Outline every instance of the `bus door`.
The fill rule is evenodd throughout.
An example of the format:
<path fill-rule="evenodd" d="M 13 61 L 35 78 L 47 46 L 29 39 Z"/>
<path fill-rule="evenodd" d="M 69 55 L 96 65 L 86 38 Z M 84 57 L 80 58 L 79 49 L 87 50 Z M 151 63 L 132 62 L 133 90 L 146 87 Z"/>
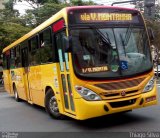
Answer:
<path fill-rule="evenodd" d="M 64 41 L 64 37 L 66 37 L 66 35 L 65 31 L 63 31 L 56 34 L 56 41 L 58 53 L 59 61 L 59 65 L 60 69 L 59 74 L 61 79 L 59 81 L 60 91 L 61 96 L 64 106 L 63 104 L 64 110 L 64 111 L 73 115 L 75 115 L 75 111 L 73 95 L 71 87 L 72 84 L 71 84 L 69 68 L 69 54 L 65 52 L 64 48 L 65 48 L 66 45 Z"/>
<path fill-rule="evenodd" d="M 30 103 L 32 100 L 32 96 L 30 92 L 29 85 L 28 75 L 30 71 L 29 64 L 29 56 L 28 47 L 25 47 L 21 49 L 22 62 L 22 66 L 24 69 L 24 84 L 25 90 L 27 97 L 27 99 Z"/>

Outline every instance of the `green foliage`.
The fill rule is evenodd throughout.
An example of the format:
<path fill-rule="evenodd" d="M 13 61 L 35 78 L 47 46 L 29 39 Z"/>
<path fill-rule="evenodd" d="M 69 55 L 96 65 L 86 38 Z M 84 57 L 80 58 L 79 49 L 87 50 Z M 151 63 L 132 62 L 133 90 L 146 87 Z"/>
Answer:
<path fill-rule="evenodd" d="M 10 22 L 6 22 L 4 23 L 0 23 L 0 53 L 1 51 L 4 47 L 8 45 L 19 38 L 23 35 L 31 30 L 30 28 L 26 27 L 25 27 L 20 24 Z"/>
<path fill-rule="evenodd" d="M 43 6 L 35 9 L 29 10 L 27 10 L 27 14 L 24 16 L 26 20 L 26 22 L 29 26 L 33 27 L 37 26 L 46 20 L 63 8 L 66 7 L 66 4 L 49 3 L 48 3 L 45 3 Z"/>
<path fill-rule="evenodd" d="M 12 0 L 10 0 L 6 3 L 4 3 L 5 9 L 9 10 L 14 11 L 14 1 Z"/>
<path fill-rule="evenodd" d="M 16 40 L 26 33 L 32 29 L 28 27 L 27 28 L 22 18 L 19 17 L 19 13 L 18 11 L 13 9 L 13 4 L 14 6 L 13 0 L 9 0 L 8 3 L 5 4 L 5 9 L 1 10 L 0 11 L 0 54 L 2 50 L 2 49 Z"/>
<path fill-rule="evenodd" d="M 55 3 L 59 4 L 63 3 L 59 0 L 12 0 L 10 1 L 19 2 L 24 2 L 24 1 L 28 3 L 33 9 L 37 9 L 36 8 L 40 7 L 46 3 Z"/>
<path fill-rule="evenodd" d="M 77 0 L 71 0 L 71 5 L 76 6 L 90 5 L 95 5 L 97 4 L 92 1 L 90 0 L 89 1 Z"/>
<path fill-rule="evenodd" d="M 89 1 L 75 0 L 71 0 L 68 4 L 66 0 L 61 1 L 63 0 L 47 0 L 43 1 L 43 0 L 39 3 L 40 5 L 40 6 L 36 8 L 30 9 L 32 10 L 27 10 L 25 15 L 23 16 L 24 20 L 25 22 L 26 20 L 26 24 L 32 27 L 38 26 L 40 24 L 56 13 L 63 8 L 67 6 L 74 6 L 91 5 L 96 5 L 95 3 L 90 0 Z M 27 1 L 32 1 L 30 0 L 24 0 Z"/>

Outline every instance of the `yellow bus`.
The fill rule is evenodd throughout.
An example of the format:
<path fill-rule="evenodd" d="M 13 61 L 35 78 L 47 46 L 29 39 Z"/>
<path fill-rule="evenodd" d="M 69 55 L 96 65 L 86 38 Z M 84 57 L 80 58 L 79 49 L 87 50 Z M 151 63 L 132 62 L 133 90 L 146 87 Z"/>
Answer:
<path fill-rule="evenodd" d="M 138 108 L 154 105 L 157 103 L 157 93 L 156 82 L 154 77 L 153 64 L 150 49 L 150 42 L 149 37 L 144 20 L 140 12 L 134 9 L 105 6 L 78 6 L 76 7 L 66 7 L 54 15 L 46 21 L 19 39 L 8 46 L 3 50 L 4 66 L 4 85 L 6 90 L 9 94 L 14 96 L 16 101 L 22 99 L 32 104 L 36 104 L 46 108 L 46 110 L 51 117 L 60 119 L 65 116 L 68 116 L 78 120 L 82 120 L 114 113 L 118 112 L 129 111 Z"/>

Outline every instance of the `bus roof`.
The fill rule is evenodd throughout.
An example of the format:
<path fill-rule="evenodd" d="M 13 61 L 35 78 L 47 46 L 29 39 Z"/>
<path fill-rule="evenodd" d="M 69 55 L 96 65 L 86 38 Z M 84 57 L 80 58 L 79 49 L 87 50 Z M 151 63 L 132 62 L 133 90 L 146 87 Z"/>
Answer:
<path fill-rule="evenodd" d="M 80 6 L 68 7 L 64 8 L 58 12 L 50 18 L 35 28 L 28 33 L 23 36 L 17 40 L 15 41 L 11 44 L 3 49 L 2 53 L 6 52 L 6 51 L 22 42 L 25 40 L 26 40 L 33 36 L 37 33 L 44 29 L 50 25 L 54 22 L 61 18 L 66 16 L 68 11 L 79 9 L 87 9 L 102 8 L 117 9 L 126 10 L 130 10 L 134 11 L 132 10 L 138 11 L 135 9 L 121 7 L 109 6 L 101 6 L 95 5 L 97 6 Z"/>
<path fill-rule="evenodd" d="M 70 7 L 66 7 L 67 11 L 79 9 L 88 9 L 101 8 L 106 8 L 115 9 L 128 10 L 133 10 L 131 11 L 135 10 L 133 11 L 138 11 L 138 10 L 131 8 L 127 8 L 116 6 L 102 6 L 98 5 L 95 5 L 91 6 L 78 6 Z"/>

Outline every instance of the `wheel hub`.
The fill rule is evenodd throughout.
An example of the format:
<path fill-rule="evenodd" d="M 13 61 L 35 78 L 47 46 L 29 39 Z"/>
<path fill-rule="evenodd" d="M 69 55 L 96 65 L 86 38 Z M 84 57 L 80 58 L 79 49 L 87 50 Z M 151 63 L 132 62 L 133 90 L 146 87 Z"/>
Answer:
<path fill-rule="evenodd" d="M 58 106 L 57 102 L 54 96 L 50 99 L 49 104 L 50 110 L 54 113 L 59 113 Z"/>

